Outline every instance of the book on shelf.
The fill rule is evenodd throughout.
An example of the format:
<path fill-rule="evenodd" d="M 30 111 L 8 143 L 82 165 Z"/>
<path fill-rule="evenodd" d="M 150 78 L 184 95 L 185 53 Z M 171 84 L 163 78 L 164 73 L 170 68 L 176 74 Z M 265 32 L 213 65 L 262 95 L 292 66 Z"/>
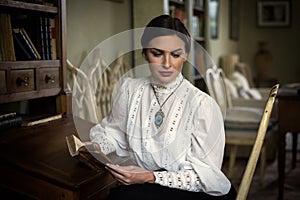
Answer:
<path fill-rule="evenodd" d="M 21 28 L 20 31 L 24 38 L 27 39 L 28 43 L 28 44 L 32 49 L 30 50 L 34 52 L 32 53 L 35 54 L 36 59 L 40 60 L 41 58 L 41 57 L 37 49 L 33 43 L 31 39 L 28 34 L 24 28 Z"/>
<path fill-rule="evenodd" d="M 47 21 L 46 24 L 47 25 L 46 30 L 48 37 L 48 47 L 49 59 L 55 60 L 57 58 L 56 51 L 56 37 L 55 32 L 56 34 L 55 25 L 55 19 L 53 18 L 46 18 Z M 45 5 L 53 7 L 54 6 L 53 2 L 44 2 L 44 6 Z"/>
<path fill-rule="evenodd" d="M 22 40 L 18 35 L 18 34 L 13 31 L 12 35 L 13 35 L 14 46 L 16 58 L 16 60 L 33 60 L 33 59 L 25 45 L 22 41 Z"/>
<path fill-rule="evenodd" d="M 47 60 L 51 60 L 51 48 L 50 44 L 51 46 L 50 26 L 50 21 L 48 17 L 43 17 L 43 35 L 44 43 L 43 41 L 44 46 L 45 58 Z"/>
<path fill-rule="evenodd" d="M 176 7 L 174 11 L 174 17 L 178 18 L 179 19 L 183 22 L 185 21 L 185 11 L 183 9 Z"/>
<path fill-rule="evenodd" d="M 47 27 L 49 26 L 47 22 L 47 17 L 43 16 L 41 16 L 37 18 L 29 18 L 27 23 L 26 21 L 26 30 L 29 34 L 33 36 L 31 39 L 32 39 L 32 41 L 35 45 L 41 57 L 41 59 L 45 60 L 49 60 L 49 56 L 50 50 L 48 50 L 49 46 L 49 41 L 47 40 L 51 37 L 47 35 L 51 34 L 50 33 Z"/>
<path fill-rule="evenodd" d="M 170 5 L 169 13 L 170 11 L 170 16 L 180 19 L 183 23 L 185 20 L 185 11 L 181 8 L 178 7 L 174 5 L 172 5 L 171 7 Z"/>
<path fill-rule="evenodd" d="M 0 121 L 3 120 L 11 118 L 16 117 L 16 112 L 11 112 L 7 113 L 4 113 L 0 114 Z"/>
<path fill-rule="evenodd" d="M 4 113 L 0 114 L 0 130 L 5 130 L 10 128 L 17 127 L 21 126 L 22 122 L 22 117 L 17 115 L 15 112 L 12 112 L 8 113 Z"/>
<path fill-rule="evenodd" d="M 44 21 L 44 17 L 40 17 L 39 19 L 38 28 L 39 26 L 38 33 L 39 41 L 41 53 L 42 55 L 42 59 L 44 59 L 45 61 L 46 57 L 46 53 L 45 49 L 46 43 L 45 45 L 44 29 L 44 25 L 45 25 Z"/>
<path fill-rule="evenodd" d="M 200 9 L 203 9 L 204 7 L 204 2 L 205 4 L 204 0 L 194 0 L 194 7 L 196 7 Z"/>
<path fill-rule="evenodd" d="M 193 14 L 192 21 L 193 31 L 193 35 L 196 37 L 200 37 L 200 24 L 199 17 L 194 15 Z"/>
<path fill-rule="evenodd" d="M 0 29 L 1 27 L 0 34 L 0 43 L 1 49 L 0 47 L 1 55 L 1 60 L 4 61 L 16 61 L 15 51 L 14 47 L 14 43 L 12 33 L 11 17 L 9 14 L 1 13 L 0 14 Z"/>
<path fill-rule="evenodd" d="M 56 36 L 55 23 L 55 19 L 51 18 L 50 19 L 50 37 L 51 45 L 50 43 L 51 49 L 51 56 L 52 60 L 53 60 L 57 59 L 56 48 Z"/>
<path fill-rule="evenodd" d="M 195 66 L 197 73 L 194 75 L 198 75 L 202 76 L 204 75 L 203 70 L 204 72 L 203 65 L 204 65 L 203 62 L 203 56 L 200 52 L 196 50 L 195 53 L 195 65 L 197 66 Z"/>
<path fill-rule="evenodd" d="M 30 38 L 24 28 L 14 28 L 13 31 L 13 36 L 15 40 L 16 44 L 15 43 L 16 53 L 17 60 L 25 60 L 23 59 L 30 60 L 37 60 L 41 59 L 41 57 L 36 48 L 33 44 Z M 22 51 L 23 53 L 25 55 L 22 55 Z M 19 49 L 19 50 L 17 49 L 18 47 Z"/>
<path fill-rule="evenodd" d="M 91 142 L 87 143 L 82 142 L 80 139 L 73 134 L 74 135 L 70 135 L 66 136 L 66 141 L 68 150 L 70 155 L 86 165 L 87 166 L 96 171 L 103 171 L 103 167 L 105 167 L 107 163 L 111 163 L 112 165 L 113 161 L 110 158 L 103 153 L 92 143 Z"/>

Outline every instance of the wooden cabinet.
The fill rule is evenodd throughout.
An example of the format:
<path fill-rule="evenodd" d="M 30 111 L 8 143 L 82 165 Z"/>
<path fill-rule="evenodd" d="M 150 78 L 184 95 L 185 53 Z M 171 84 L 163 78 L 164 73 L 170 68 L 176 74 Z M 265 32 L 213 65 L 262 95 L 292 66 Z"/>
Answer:
<path fill-rule="evenodd" d="M 71 114 L 71 110 L 68 101 L 70 101 L 71 96 L 67 89 L 66 78 L 66 47 L 65 43 L 66 31 L 66 0 L 25 0 L 21 1 L 5 0 L 0 0 L 0 23 L 1 27 L 0 56 L 0 111 L 5 112 L 19 112 L 18 107 L 11 106 L 12 102 L 15 104 L 26 101 L 28 105 L 35 98 L 35 107 L 45 106 L 43 101 L 38 100 L 47 98 L 52 99 L 55 108 L 51 108 L 57 113 Z M 21 114 L 29 115 L 36 111 L 26 108 L 27 112 Z M 17 34 L 22 30 L 25 36 L 25 40 Z"/>
<path fill-rule="evenodd" d="M 11 112 L 19 114 L 18 118 L 30 117 L 55 115 L 55 117 L 64 114 L 62 118 L 37 125 L 12 127 L 3 129 L 0 125 L 0 193 L 13 199 L 105 199 L 111 187 L 115 186 L 116 182 L 110 173 L 104 169 L 100 172 L 95 172 L 77 160 L 70 156 L 67 147 L 65 137 L 76 132 L 86 133 L 84 140 L 88 139 L 89 128 L 94 125 L 87 121 L 76 119 L 80 126 L 76 127 L 71 111 L 71 92 L 67 90 L 66 69 L 66 47 L 65 43 L 66 33 L 66 0 L 28 0 L 24 1 L 0 0 L 0 48 L 0 112 Z M 39 56 L 26 54 L 24 50 L 18 49 L 16 37 L 13 32 L 25 29 Z M 34 32 L 41 33 L 39 29 L 44 21 L 50 21 L 54 26 L 51 33 L 55 37 L 47 44 L 56 47 L 50 56 L 50 47 L 47 53 L 42 41 L 45 35 L 34 34 Z M 0 117 L 0 124 L 4 121 Z"/>

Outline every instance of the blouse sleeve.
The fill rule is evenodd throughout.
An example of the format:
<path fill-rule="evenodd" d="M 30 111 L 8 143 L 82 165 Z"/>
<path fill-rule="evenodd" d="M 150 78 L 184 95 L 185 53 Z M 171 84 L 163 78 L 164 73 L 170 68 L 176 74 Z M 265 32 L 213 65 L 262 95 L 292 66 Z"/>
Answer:
<path fill-rule="evenodd" d="M 129 78 L 125 78 L 117 92 L 112 104 L 112 109 L 109 115 L 103 119 L 100 123 L 91 128 L 90 133 L 90 137 L 91 141 L 99 144 L 102 152 L 106 154 L 110 153 L 114 151 L 120 156 L 128 156 L 128 152 L 127 150 L 128 144 L 125 137 L 127 120 L 128 110 L 128 86 Z"/>
<path fill-rule="evenodd" d="M 230 191 L 231 184 L 227 177 L 222 173 L 221 169 L 223 158 L 225 142 L 225 135 L 222 115 L 216 102 L 208 96 L 200 101 L 197 107 L 193 122 L 194 131 L 192 137 L 191 146 L 187 154 L 186 162 L 182 164 L 180 170 L 173 172 L 168 171 L 154 172 L 156 183 L 167 186 L 196 192 L 200 191 L 217 196 L 226 194 Z"/>

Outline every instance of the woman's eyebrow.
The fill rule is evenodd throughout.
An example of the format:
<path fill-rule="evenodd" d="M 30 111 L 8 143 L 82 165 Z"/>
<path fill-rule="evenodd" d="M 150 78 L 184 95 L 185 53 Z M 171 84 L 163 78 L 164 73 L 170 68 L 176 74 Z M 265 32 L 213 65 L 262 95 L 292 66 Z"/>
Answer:
<path fill-rule="evenodd" d="M 184 50 L 182 48 L 178 48 L 180 49 L 177 49 L 173 51 L 172 52 L 172 53 L 181 52 Z"/>
<path fill-rule="evenodd" d="M 179 52 L 184 50 L 181 48 L 177 48 L 179 49 L 176 49 L 170 52 L 174 53 Z M 165 50 L 160 49 L 156 48 L 152 48 L 150 49 L 155 50 L 161 52 L 165 52 Z"/>

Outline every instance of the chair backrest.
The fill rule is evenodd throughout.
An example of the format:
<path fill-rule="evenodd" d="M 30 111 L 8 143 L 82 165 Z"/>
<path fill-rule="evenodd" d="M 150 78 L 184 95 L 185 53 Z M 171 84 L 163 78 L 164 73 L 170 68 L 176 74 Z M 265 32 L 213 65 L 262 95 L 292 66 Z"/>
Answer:
<path fill-rule="evenodd" d="M 239 55 L 237 54 L 227 54 L 229 55 L 225 55 L 221 56 L 220 61 L 220 66 L 223 70 L 226 76 L 226 77 L 230 78 L 230 77 L 234 71 L 235 69 L 236 64 L 239 63 Z"/>
<path fill-rule="evenodd" d="M 88 76 L 79 68 L 74 66 L 68 59 L 67 62 L 67 67 L 69 71 L 71 76 L 71 80 L 68 80 L 68 87 L 72 92 L 72 109 L 73 115 L 86 120 L 96 123 L 98 122 L 98 117 L 97 112 L 95 112 L 97 109 L 96 99 L 91 87 Z"/>
<path fill-rule="evenodd" d="M 206 72 L 205 77 L 207 85 L 208 90 L 210 95 L 211 96 L 215 99 L 219 106 L 222 112 L 223 116 L 224 120 L 225 119 L 226 113 L 227 108 L 230 108 L 232 104 L 231 103 L 231 99 L 226 88 L 226 86 L 224 80 L 225 76 L 222 69 L 217 67 L 218 66 L 213 65 L 212 67 L 207 69 Z"/>
<path fill-rule="evenodd" d="M 116 59 L 116 63 L 112 68 L 112 70 L 115 75 L 117 80 L 120 80 L 125 77 L 134 77 L 133 70 L 126 60 L 125 61 L 125 56 L 121 56 L 122 52 L 120 52 L 117 61 Z"/>
<path fill-rule="evenodd" d="M 279 88 L 279 84 L 276 84 L 271 90 L 267 101 L 264 110 L 260 123 L 258 131 L 255 142 L 252 148 L 251 154 L 247 163 L 247 165 L 241 181 L 241 183 L 238 189 L 237 198 L 235 199 L 240 200 L 244 200 L 247 198 L 250 187 L 254 173 L 260 153 L 264 140 L 268 126 L 272 110 Z"/>
<path fill-rule="evenodd" d="M 114 88 L 117 83 L 118 79 L 121 79 L 124 73 L 130 72 L 130 66 L 121 58 L 118 59 L 116 65 L 111 68 L 107 66 L 103 60 L 102 60 L 99 52 L 95 51 L 91 61 L 83 64 L 89 65 L 82 69 L 76 67 L 67 59 L 67 66 L 69 71 L 71 75 L 71 80 L 68 81 L 68 86 L 70 90 L 72 90 L 73 100 L 72 104 L 73 110 L 73 115 L 92 122 L 97 123 L 101 121 L 104 117 L 108 115 L 111 109 L 111 104 L 112 96 Z M 128 77 L 128 74 L 124 75 Z"/>
<path fill-rule="evenodd" d="M 244 75 L 247 80 L 249 84 L 250 88 L 255 88 L 255 86 L 252 73 L 251 69 L 249 65 L 245 63 L 240 62 L 236 64 L 235 69 L 237 71 Z"/>

